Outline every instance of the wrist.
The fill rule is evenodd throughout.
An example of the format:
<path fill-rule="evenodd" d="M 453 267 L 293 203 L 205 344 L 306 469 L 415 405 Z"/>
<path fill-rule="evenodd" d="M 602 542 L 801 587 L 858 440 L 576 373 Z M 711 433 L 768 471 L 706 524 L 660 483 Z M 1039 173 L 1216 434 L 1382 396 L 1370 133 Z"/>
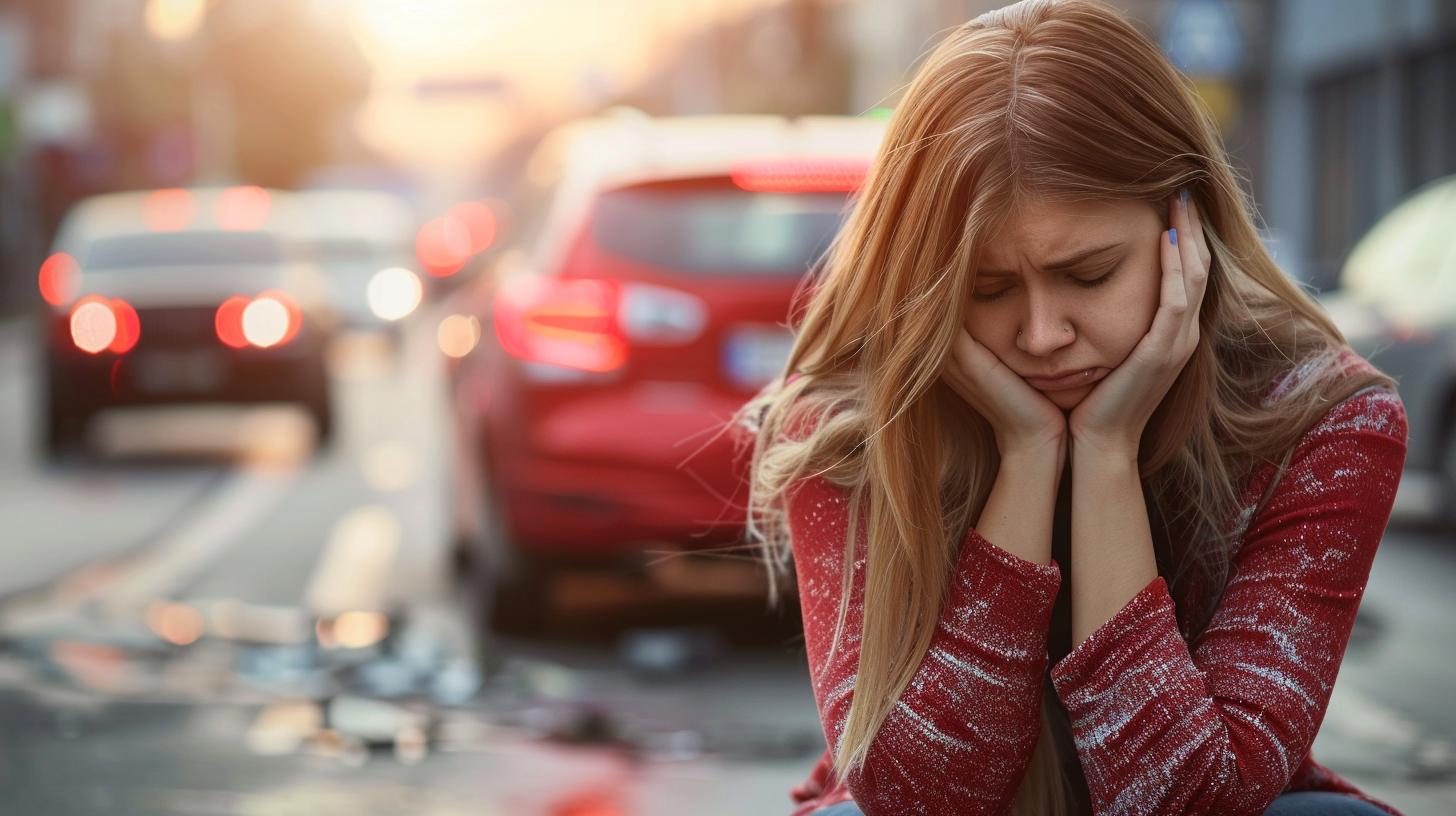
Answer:
<path fill-rule="evenodd" d="M 1066 451 L 1066 438 L 1060 434 L 1036 438 L 1006 439 L 998 439 L 998 447 L 1002 461 L 1017 460 L 1022 462 L 1052 460 L 1060 462 Z"/>
<path fill-rule="evenodd" d="M 1074 437 L 1072 441 L 1072 459 L 1074 469 L 1084 470 L 1090 467 L 1104 471 L 1123 471 L 1138 472 L 1138 444 L 1128 442 L 1090 438 Z"/>

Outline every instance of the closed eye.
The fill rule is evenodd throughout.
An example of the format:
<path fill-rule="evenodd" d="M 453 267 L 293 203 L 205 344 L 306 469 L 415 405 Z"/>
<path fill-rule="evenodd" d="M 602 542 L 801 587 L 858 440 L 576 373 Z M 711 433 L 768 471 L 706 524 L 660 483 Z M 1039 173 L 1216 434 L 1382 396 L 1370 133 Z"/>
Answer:
<path fill-rule="evenodd" d="M 1102 285 L 1116 272 L 1116 267 L 1093 279 L 1085 279 L 1072 276 L 1068 276 L 1072 281 L 1083 288 L 1092 288 Z M 1009 292 L 1014 286 L 1014 284 L 993 292 L 973 292 L 972 300 L 979 302 L 991 302 L 999 299 Z"/>

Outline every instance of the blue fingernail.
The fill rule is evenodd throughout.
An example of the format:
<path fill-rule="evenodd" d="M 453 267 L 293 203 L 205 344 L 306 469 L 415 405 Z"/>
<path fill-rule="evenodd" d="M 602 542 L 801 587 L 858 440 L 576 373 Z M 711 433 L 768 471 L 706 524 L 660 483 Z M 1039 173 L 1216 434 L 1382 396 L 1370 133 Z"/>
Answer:
<path fill-rule="evenodd" d="M 1177 246 L 1177 233 L 1176 228 L 1170 228 L 1169 233 L 1171 245 Z"/>

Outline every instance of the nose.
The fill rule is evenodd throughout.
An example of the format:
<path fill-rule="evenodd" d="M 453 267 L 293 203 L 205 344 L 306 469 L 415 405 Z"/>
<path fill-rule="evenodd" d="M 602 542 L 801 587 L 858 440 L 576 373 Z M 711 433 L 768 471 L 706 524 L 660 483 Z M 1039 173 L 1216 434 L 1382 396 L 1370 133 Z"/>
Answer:
<path fill-rule="evenodd" d="M 1055 296 L 1032 294 L 1028 299 L 1028 313 L 1023 320 L 1015 342 L 1019 349 L 1030 356 L 1046 357 L 1075 340 L 1076 334 L 1067 311 L 1059 306 Z"/>

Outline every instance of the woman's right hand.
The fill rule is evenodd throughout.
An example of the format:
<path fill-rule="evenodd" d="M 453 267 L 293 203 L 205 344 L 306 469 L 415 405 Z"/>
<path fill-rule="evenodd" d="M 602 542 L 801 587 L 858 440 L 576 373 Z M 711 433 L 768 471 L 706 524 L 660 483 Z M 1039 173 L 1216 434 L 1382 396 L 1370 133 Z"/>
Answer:
<path fill-rule="evenodd" d="M 1017 453 L 1032 453 L 1050 448 L 1059 452 L 1065 451 L 1067 422 L 1062 410 L 1030 385 L 962 327 L 952 349 L 952 358 L 943 369 L 943 376 L 956 392 L 992 425 L 1001 457 Z"/>

